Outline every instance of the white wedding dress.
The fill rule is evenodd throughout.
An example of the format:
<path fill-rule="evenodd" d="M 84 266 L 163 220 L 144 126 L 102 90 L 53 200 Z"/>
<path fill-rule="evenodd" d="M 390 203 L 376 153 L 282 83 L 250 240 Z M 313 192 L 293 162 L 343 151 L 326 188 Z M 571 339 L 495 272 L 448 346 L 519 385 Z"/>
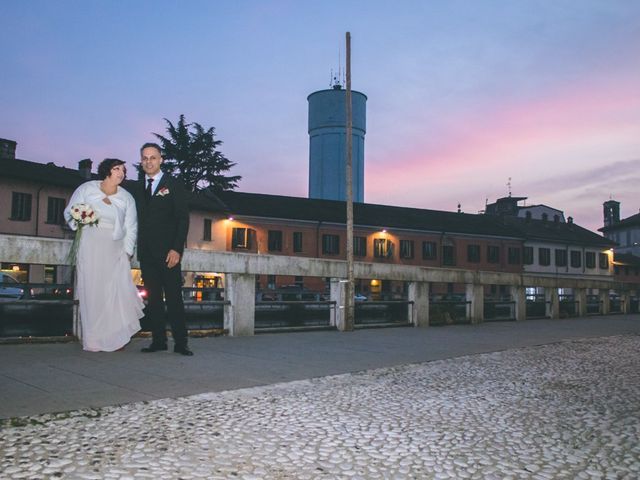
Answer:
<path fill-rule="evenodd" d="M 79 301 L 79 307 L 81 330 L 80 334 L 84 351 L 115 351 L 127 344 L 135 333 L 140 330 L 139 319 L 144 316 L 143 311 L 144 305 L 132 280 L 130 262 L 124 246 L 124 239 L 114 240 L 114 229 L 120 214 L 115 201 L 110 204 L 93 201 L 91 205 L 98 215 L 99 221 L 97 226 L 84 226 L 81 234 L 76 263 L 77 281 L 76 297 Z"/>

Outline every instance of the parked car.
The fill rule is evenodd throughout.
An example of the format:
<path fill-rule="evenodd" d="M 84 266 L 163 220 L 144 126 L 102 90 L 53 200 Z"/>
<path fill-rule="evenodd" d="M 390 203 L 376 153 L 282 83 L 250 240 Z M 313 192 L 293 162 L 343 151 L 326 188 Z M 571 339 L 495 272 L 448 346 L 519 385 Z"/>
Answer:
<path fill-rule="evenodd" d="M 13 277 L 3 272 L 0 272 L 0 299 L 4 298 L 9 299 L 21 299 L 24 295 L 24 288 L 19 287 L 20 282 Z"/>
<path fill-rule="evenodd" d="M 362 294 L 355 294 L 354 299 L 356 301 L 367 301 L 368 299 L 368 297 Z"/>

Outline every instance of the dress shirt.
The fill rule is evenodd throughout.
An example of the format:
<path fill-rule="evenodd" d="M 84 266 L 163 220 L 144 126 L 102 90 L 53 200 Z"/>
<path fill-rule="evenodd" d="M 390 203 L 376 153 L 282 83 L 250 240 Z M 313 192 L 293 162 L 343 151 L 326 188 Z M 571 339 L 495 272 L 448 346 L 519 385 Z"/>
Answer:
<path fill-rule="evenodd" d="M 153 196 L 156 191 L 161 179 L 163 175 L 163 171 L 161 171 L 154 176 L 156 177 L 151 177 L 147 175 L 145 175 L 145 189 L 147 184 L 147 180 L 152 178 L 153 180 L 151 191 L 151 196 Z"/>

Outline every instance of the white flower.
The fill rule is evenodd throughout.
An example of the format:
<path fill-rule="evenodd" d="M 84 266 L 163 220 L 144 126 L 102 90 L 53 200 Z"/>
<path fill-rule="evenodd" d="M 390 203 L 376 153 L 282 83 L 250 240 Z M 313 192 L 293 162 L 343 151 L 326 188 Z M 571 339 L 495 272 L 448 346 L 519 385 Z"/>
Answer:
<path fill-rule="evenodd" d="M 97 224 L 99 219 L 97 214 L 89 205 L 80 203 L 82 204 L 76 204 L 71 207 L 71 215 L 77 227 L 80 227 L 84 225 Z"/>

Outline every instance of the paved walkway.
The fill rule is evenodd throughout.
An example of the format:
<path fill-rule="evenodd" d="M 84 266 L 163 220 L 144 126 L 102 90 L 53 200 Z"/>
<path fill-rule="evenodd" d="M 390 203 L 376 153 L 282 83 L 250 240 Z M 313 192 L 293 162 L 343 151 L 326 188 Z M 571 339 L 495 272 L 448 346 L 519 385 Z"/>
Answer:
<path fill-rule="evenodd" d="M 196 356 L 185 357 L 169 352 L 142 354 L 140 350 L 149 340 L 135 339 L 124 352 L 106 353 L 83 352 L 79 344 L 40 344 L 0 345 L 0 418 L 6 418 L 113 405 L 237 389 L 442 359 L 527 346 L 547 344 L 563 340 L 640 333 L 640 314 L 555 320 L 534 320 L 445 327 L 370 329 L 346 333 L 331 331 L 267 334 L 250 337 L 212 337 L 191 339 L 190 345 Z"/>
<path fill-rule="evenodd" d="M 9 480 L 34 479 L 230 479 L 421 479 L 635 480 L 640 477 L 640 320 L 637 316 L 530 322 L 435 329 L 362 330 L 351 334 L 323 333 L 268 335 L 245 339 L 211 338 L 192 342 L 199 358 L 188 359 L 167 353 L 152 359 L 135 351 L 108 355 L 83 354 L 76 345 L 27 345 L 5 348 L 28 362 L 19 373 L 31 389 L 42 393 L 42 411 L 62 399 L 70 405 L 75 397 L 84 405 L 114 402 L 113 389 L 121 393 L 117 400 L 156 396 L 162 380 L 180 396 L 200 389 L 217 390 L 251 384 L 262 386 L 53 414 L 43 414 L 0 422 L 0 476 Z M 358 372 L 266 385 L 261 384 L 328 374 L 333 371 Z M 226 361 L 225 368 L 212 362 Z"/>

